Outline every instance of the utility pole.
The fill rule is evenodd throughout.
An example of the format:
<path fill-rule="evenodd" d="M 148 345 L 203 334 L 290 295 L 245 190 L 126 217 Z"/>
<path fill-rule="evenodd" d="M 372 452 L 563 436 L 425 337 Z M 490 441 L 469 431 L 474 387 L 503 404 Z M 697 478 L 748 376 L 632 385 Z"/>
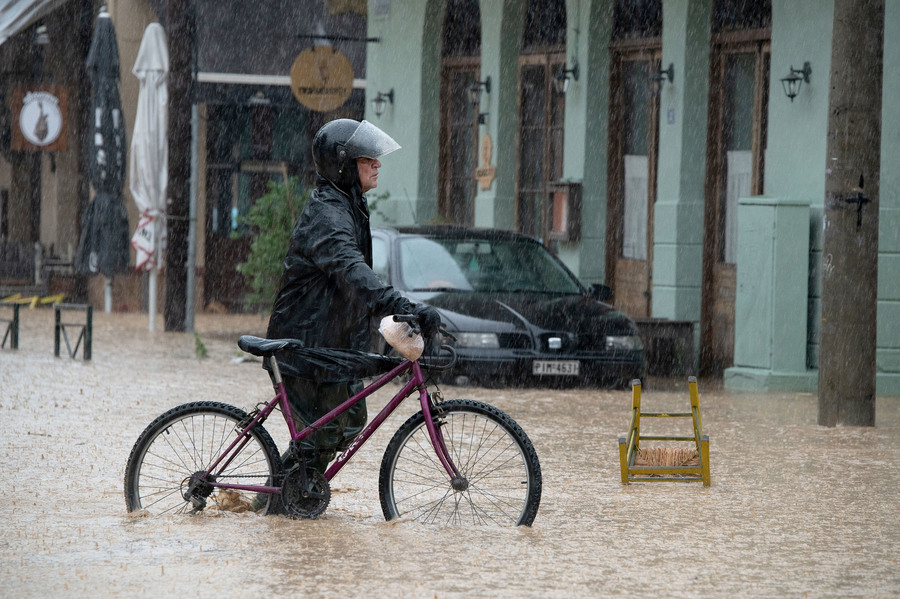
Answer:
<path fill-rule="evenodd" d="M 189 225 L 189 215 L 191 147 L 192 61 L 195 29 L 191 4 L 188 0 L 167 0 L 166 15 L 170 66 L 168 82 L 168 173 L 166 219 L 167 223 L 166 282 L 164 313 L 164 331 L 185 331 L 187 274 L 186 269 Z"/>
<path fill-rule="evenodd" d="M 832 52 L 830 79 L 823 251 L 822 315 L 818 383 L 819 403 L 818 424 L 825 425 L 875 426 L 877 280 L 880 158 L 884 16 L 884 0 L 834 0 Z"/>

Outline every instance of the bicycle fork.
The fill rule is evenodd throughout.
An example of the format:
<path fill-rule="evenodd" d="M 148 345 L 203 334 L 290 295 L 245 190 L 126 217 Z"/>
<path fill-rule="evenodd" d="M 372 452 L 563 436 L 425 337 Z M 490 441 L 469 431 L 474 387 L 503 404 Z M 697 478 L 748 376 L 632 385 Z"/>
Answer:
<path fill-rule="evenodd" d="M 420 386 L 420 402 L 428 434 L 438 458 L 450 477 L 451 486 L 455 492 L 462 492 L 468 489 L 469 483 L 459 470 L 453 461 L 444 439 L 441 429 L 443 425 L 441 411 L 424 386 Z M 421 380 L 422 376 L 419 363 L 413 362 L 413 373 Z M 435 392 L 440 400 L 440 392 Z"/>

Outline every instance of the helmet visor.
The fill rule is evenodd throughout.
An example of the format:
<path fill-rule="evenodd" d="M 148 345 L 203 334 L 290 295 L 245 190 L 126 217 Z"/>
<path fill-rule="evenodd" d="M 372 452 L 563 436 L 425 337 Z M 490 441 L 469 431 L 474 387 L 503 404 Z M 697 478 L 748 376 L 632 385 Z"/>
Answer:
<path fill-rule="evenodd" d="M 376 126 L 364 119 L 344 145 L 348 153 L 348 157 L 353 159 L 363 157 L 375 159 L 397 150 L 401 147 L 394 139 Z"/>

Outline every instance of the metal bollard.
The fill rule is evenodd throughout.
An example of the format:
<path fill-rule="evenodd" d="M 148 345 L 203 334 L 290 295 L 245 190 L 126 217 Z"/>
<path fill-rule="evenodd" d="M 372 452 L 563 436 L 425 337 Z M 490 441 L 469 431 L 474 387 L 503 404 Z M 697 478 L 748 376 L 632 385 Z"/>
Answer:
<path fill-rule="evenodd" d="M 82 341 L 84 342 L 83 351 L 83 359 L 87 361 L 91 360 L 92 342 L 92 306 L 77 304 L 54 304 L 55 319 L 54 342 L 54 355 L 59 358 L 61 346 L 60 337 L 64 340 L 70 357 L 74 358 Z M 62 318 L 62 310 L 73 311 L 84 311 L 86 315 L 85 323 L 63 323 Z M 70 343 L 66 329 L 67 326 L 80 327 L 80 332 L 73 349 Z"/>
<path fill-rule="evenodd" d="M 8 323 L 0 348 L 5 347 L 8 338 L 10 341 L 10 349 L 18 349 L 19 343 L 19 332 L 20 314 L 19 316 L 20 305 L 13 303 L 0 303 L 1 307 L 10 307 L 13 311 L 12 319 L 0 318 L 0 322 L 6 322 Z"/>

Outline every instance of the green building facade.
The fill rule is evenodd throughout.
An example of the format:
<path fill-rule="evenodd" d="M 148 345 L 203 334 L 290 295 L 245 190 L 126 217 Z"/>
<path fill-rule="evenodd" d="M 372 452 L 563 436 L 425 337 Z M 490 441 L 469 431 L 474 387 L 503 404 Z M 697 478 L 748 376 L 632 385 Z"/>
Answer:
<path fill-rule="evenodd" d="M 829 0 L 764 0 L 746 3 L 722 0 L 369 0 L 367 66 L 367 98 L 394 91 L 384 108 L 367 104 L 366 117 L 395 137 L 404 149 L 385 158 L 374 225 L 443 222 L 521 230 L 544 239 L 585 283 L 607 283 L 614 291 L 614 303 L 635 318 L 694 322 L 694 372 L 721 375 L 732 388 L 816 390 L 821 302 L 822 250 L 832 11 Z M 891 166 L 900 163 L 900 106 L 891 101 L 900 87 L 900 0 L 885 0 L 877 337 L 877 388 L 879 395 L 900 395 L 900 173 Z M 787 97 L 781 79 L 810 65 L 796 97 Z"/>

